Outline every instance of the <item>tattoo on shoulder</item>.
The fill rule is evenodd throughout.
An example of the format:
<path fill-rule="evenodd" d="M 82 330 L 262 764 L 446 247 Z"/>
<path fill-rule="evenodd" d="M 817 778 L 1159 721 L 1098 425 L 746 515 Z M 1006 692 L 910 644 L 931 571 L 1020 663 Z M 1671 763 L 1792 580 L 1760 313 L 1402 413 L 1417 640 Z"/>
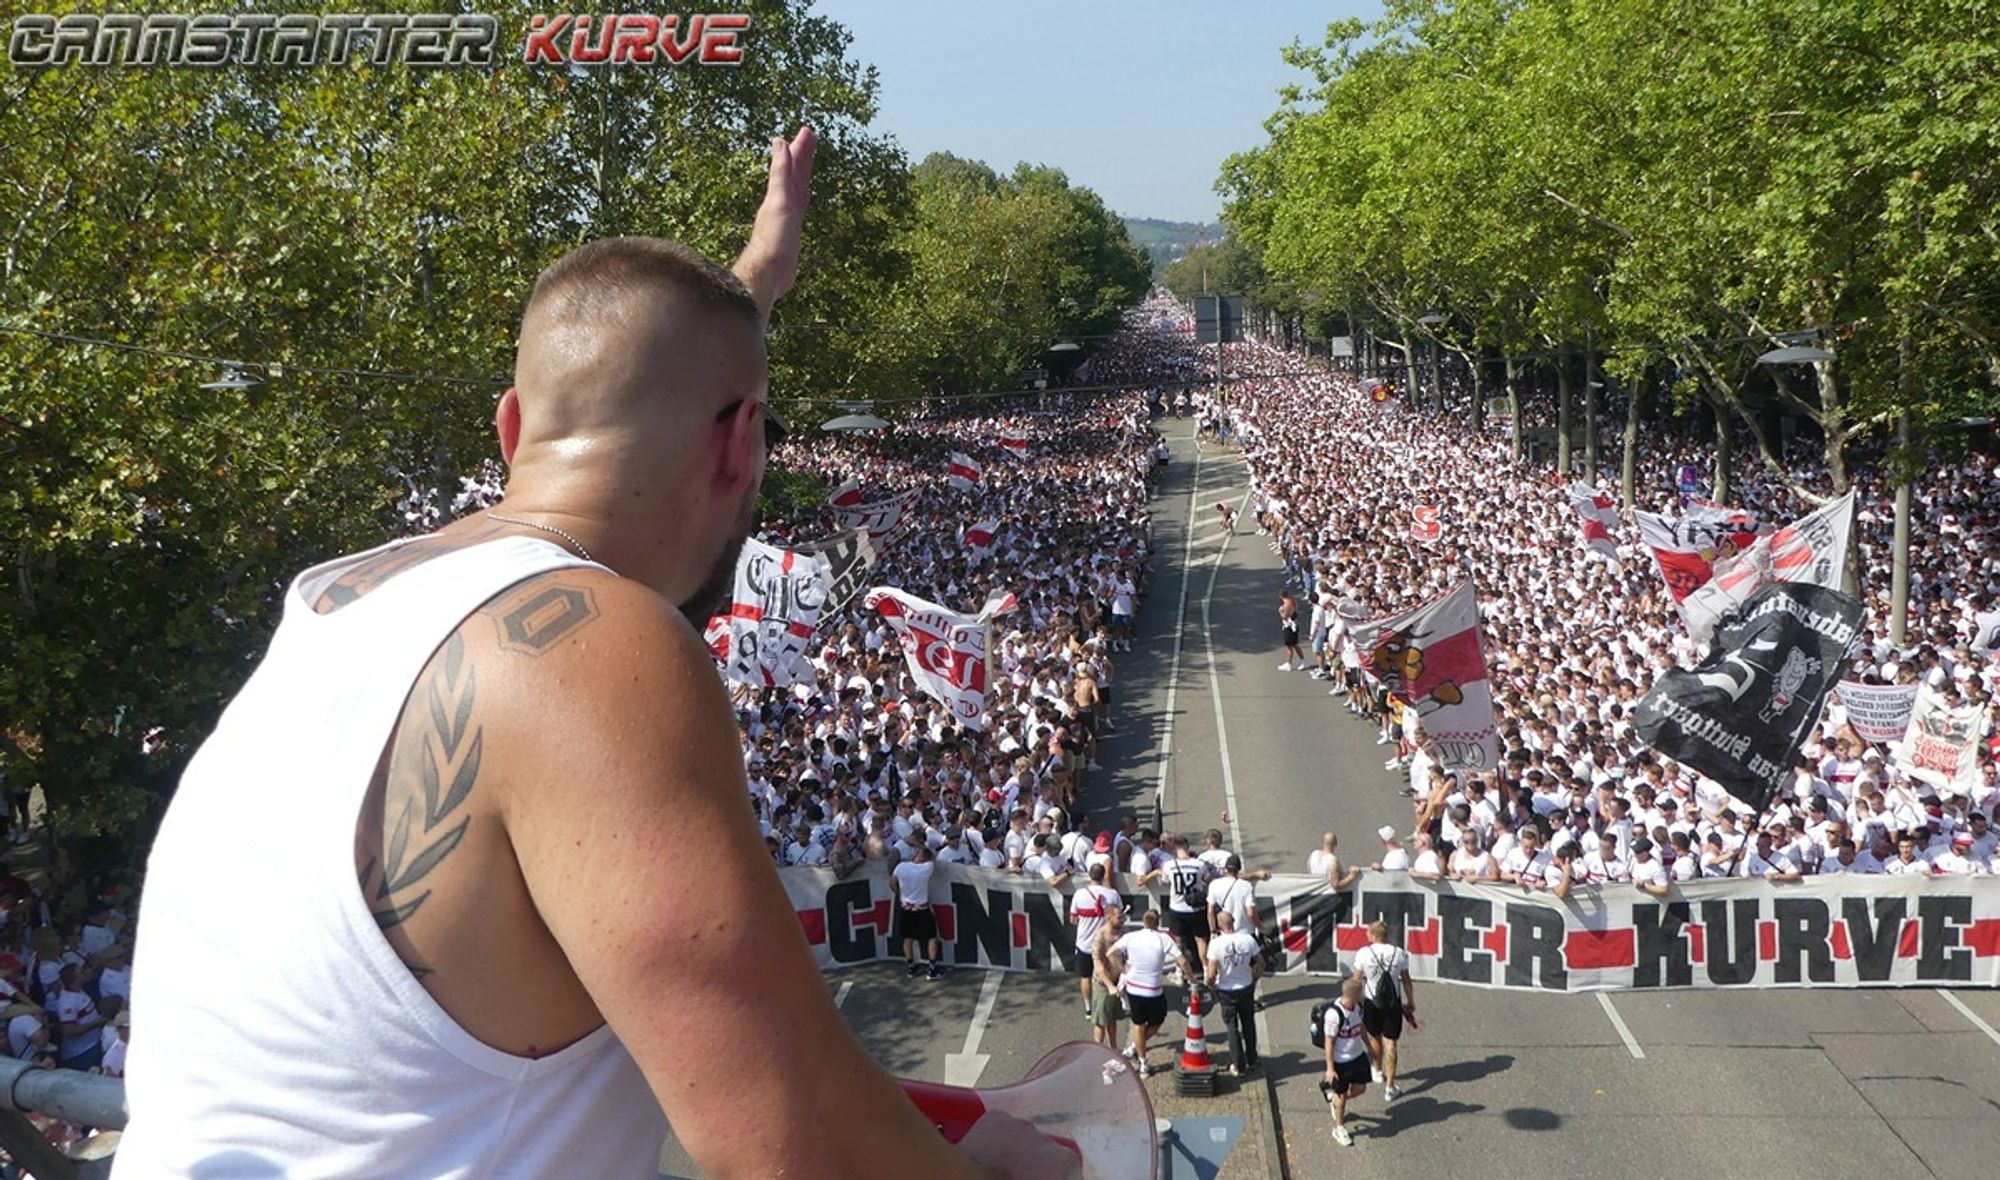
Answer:
<path fill-rule="evenodd" d="M 504 598 L 487 612 L 495 621 L 503 649 L 533 655 L 541 654 L 588 625 L 598 614 L 593 592 L 587 587 L 568 580 L 559 579 L 534 584 Z"/>
<path fill-rule="evenodd" d="M 421 689 L 421 711 L 406 710 L 404 728 L 385 773 L 379 813 L 373 814 L 363 838 L 369 841 L 369 856 L 360 874 L 362 888 L 379 925 L 386 931 L 410 919 L 433 894 L 423 883 L 463 841 L 472 817 L 458 814 L 479 778 L 484 731 L 476 719 L 476 672 L 466 657 L 464 639 L 455 632 L 439 652 Z M 420 978 L 430 970 L 411 965 Z"/>

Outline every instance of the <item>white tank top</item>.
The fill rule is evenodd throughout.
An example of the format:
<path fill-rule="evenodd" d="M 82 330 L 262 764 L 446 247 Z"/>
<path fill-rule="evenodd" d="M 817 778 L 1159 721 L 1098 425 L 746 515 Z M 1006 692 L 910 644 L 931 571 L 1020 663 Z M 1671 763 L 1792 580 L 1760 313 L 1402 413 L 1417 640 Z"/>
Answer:
<path fill-rule="evenodd" d="M 525 577 L 582 562 L 552 542 L 518 537 L 487 542 L 429 560 L 328 615 L 311 606 L 341 571 L 382 548 L 314 567 L 294 580 L 268 653 L 188 766 L 149 856 L 133 971 L 127 1095 L 131 1119 L 115 1159 L 116 1180 L 293 1178 L 656 1177 L 667 1124 L 642 1075 L 607 1025 L 551 1056 L 531 1059 L 494 1050 L 464 1031 L 412 977 L 373 920 L 356 879 L 354 840 L 361 802 L 408 692 L 434 651 L 471 611 Z"/>

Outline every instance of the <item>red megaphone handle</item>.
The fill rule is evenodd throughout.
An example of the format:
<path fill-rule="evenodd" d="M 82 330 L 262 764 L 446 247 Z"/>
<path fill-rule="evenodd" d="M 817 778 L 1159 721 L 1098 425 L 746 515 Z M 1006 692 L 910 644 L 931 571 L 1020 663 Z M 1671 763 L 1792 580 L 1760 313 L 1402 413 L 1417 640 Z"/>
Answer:
<path fill-rule="evenodd" d="M 899 1083 L 908 1097 L 949 1143 L 958 1144 L 969 1134 L 973 1127 L 986 1113 L 986 1105 L 977 1090 L 899 1078 Z M 1059 1136 L 1044 1136 L 1067 1150 L 1081 1161 L 1082 1157 L 1080 1146 L 1070 1139 Z"/>

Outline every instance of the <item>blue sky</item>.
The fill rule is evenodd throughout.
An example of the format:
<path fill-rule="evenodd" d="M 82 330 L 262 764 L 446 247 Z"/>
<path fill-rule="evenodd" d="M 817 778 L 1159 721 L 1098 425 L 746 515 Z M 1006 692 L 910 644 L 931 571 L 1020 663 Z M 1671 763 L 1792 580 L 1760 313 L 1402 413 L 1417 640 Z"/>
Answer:
<path fill-rule="evenodd" d="M 1276 109 L 1278 87 L 1305 76 L 1283 65 L 1278 51 L 1296 37 L 1319 44 L 1330 21 L 1348 16 L 1378 17 L 1377 0 L 1235 0 L 1194 3 L 1187 0 L 1021 0 L 981 3 L 965 0 L 820 0 L 814 9 L 839 21 L 854 34 L 849 56 L 879 68 L 881 110 L 874 127 L 895 137 L 914 160 L 939 149 L 984 161 L 1005 172 L 1022 160 L 1058 166 L 1121 214 L 1187 221 L 1214 221 L 1221 205 L 1212 188 L 1224 157 L 1264 141 L 1262 122 Z"/>

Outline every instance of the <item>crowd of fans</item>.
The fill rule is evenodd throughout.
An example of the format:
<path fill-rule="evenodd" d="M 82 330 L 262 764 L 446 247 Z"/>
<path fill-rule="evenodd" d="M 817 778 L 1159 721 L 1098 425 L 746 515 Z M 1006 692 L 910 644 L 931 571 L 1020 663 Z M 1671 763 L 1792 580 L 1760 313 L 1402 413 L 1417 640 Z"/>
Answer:
<path fill-rule="evenodd" d="M 1005 408 L 933 404 L 883 434 L 831 436 L 787 444 L 775 458 L 784 468 L 823 475 L 829 489 L 856 480 L 867 503 L 910 491 L 912 527 L 887 543 L 866 584 L 892 586 L 951 609 L 972 611 L 993 595 L 1012 593 L 1020 605 L 994 622 L 992 664 L 983 728 L 961 725 L 910 677 L 896 632 L 857 596 L 818 626 L 810 652 L 811 682 L 777 690 L 734 685 L 754 809 L 778 865 L 827 865 L 846 876 L 871 857 L 895 864 L 919 859 L 1035 873 L 1057 882 L 1141 843 L 1134 819 L 1116 833 L 1083 813 L 1080 787 L 1096 766 L 1096 742 L 1113 725 L 1117 653 L 1130 647 L 1128 623 L 1145 591 L 1154 554 L 1150 505 L 1153 476 L 1165 457 L 1145 392 L 1054 391 Z M 1155 304 L 1132 313 L 1130 327 L 1093 359 L 1094 380 L 1170 380 L 1185 355 L 1157 347 L 1170 307 Z M 762 538 L 780 546 L 826 539 L 838 530 L 830 508 L 765 526 Z M 958 490 L 946 479 L 949 455 L 966 453 L 984 469 L 978 485 Z M 968 525 L 999 521 L 990 552 L 977 554 L 961 541 Z M 1028 436 L 1025 453 L 1001 447 L 1002 434 Z"/>
<path fill-rule="evenodd" d="M 1897 744 L 1871 745 L 1850 729 L 1836 693 L 1800 755 L 1790 786 L 1756 814 L 1713 781 L 1646 748 L 1634 729 L 1634 710 L 1659 673 L 1700 658 L 1636 529 L 1621 529 L 1617 567 L 1587 558 L 1574 512 L 1550 463 L 1515 463 L 1500 429 L 1473 434 L 1464 415 L 1419 411 L 1372 396 L 1359 379 L 1260 345 L 1243 351 L 1244 375 L 1192 406 L 1208 429 L 1241 440 L 1251 473 L 1255 511 L 1308 603 L 1312 669 L 1353 712 L 1376 719 L 1392 756 L 1385 765 L 1414 799 L 1415 859 L 1391 850 L 1387 862 L 1429 875 L 1546 885 L 1638 879 L 1648 885 L 1730 874 L 1776 877 L 1835 872 L 1988 873 L 1995 866 L 2000 782 L 1993 757 L 2000 671 L 1992 646 L 2000 636 L 2000 464 L 1980 455 L 1934 467 L 1915 488 L 1909 640 L 1902 648 L 1888 642 L 1890 492 L 1878 467 L 1856 465 L 1857 524 L 1870 627 L 1847 678 L 1873 684 L 1926 682 L 1953 704 L 1984 706 L 1979 785 L 1970 791 L 1939 790 L 1908 775 Z M 1500 739 L 1500 766 L 1479 775 L 1442 770 L 1414 712 L 1364 682 L 1343 615 L 1376 618 L 1433 598 L 1468 573 L 1475 579 Z M 1713 456 L 1664 422 L 1641 432 L 1638 508 L 1675 513 L 1681 505 L 1677 474 L 1685 463 L 1707 471 Z M 1782 525 L 1814 508 L 1764 467 L 1734 471 L 1732 502 Z M 1788 456 L 1791 479 L 1823 495 L 1833 488 L 1803 439 Z M 1435 509 L 1436 536 L 1415 528 L 1418 508 Z M 1612 478 L 1581 477 L 1616 496 Z"/>

